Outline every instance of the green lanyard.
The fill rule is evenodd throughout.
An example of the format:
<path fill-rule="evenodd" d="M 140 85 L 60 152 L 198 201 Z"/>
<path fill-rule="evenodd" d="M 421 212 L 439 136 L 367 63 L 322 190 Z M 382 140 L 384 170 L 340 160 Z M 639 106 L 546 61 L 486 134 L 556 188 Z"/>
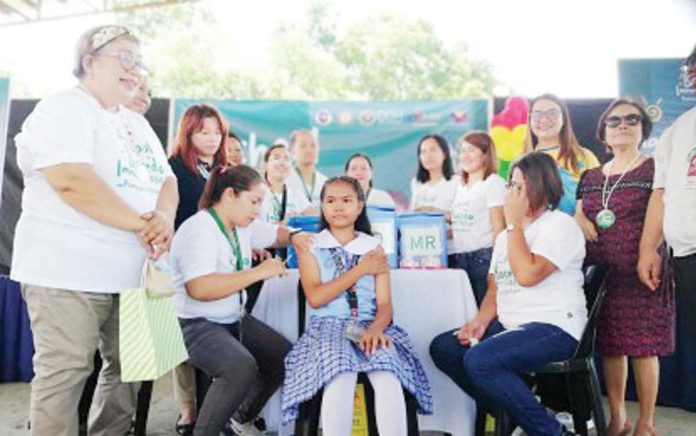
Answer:
<path fill-rule="evenodd" d="M 233 227 L 233 239 L 229 237 L 229 233 L 226 230 L 222 221 L 214 209 L 211 207 L 207 210 L 216 222 L 219 228 L 229 243 L 231 247 L 236 258 L 236 264 L 235 266 L 237 271 L 243 271 L 243 260 L 239 241 L 237 232 L 236 227 Z"/>
<path fill-rule="evenodd" d="M 313 172 L 312 177 L 311 187 L 311 191 L 308 190 L 307 186 L 304 181 L 304 179 L 298 167 L 296 166 L 295 165 L 295 170 L 301 182 L 307 198 L 310 203 L 312 204 L 315 185 L 316 177 L 316 171 Z"/>

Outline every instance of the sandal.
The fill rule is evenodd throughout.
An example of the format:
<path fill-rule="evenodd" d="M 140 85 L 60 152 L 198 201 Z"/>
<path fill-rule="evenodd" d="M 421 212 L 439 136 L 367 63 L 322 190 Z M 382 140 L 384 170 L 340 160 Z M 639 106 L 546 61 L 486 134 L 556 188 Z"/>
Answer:
<path fill-rule="evenodd" d="M 178 421 L 181 419 L 181 415 L 177 418 L 176 427 L 175 426 L 177 435 L 186 436 L 193 436 L 193 432 L 195 424 L 195 423 L 196 422 L 192 423 L 183 424 Z"/>

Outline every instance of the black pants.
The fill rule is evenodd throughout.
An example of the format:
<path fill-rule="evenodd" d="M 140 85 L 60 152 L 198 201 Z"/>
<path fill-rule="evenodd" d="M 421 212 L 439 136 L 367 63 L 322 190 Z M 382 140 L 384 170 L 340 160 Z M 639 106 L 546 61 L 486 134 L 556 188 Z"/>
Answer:
<path fill-rule="evenodd" d="M 242 321 L 230 325 L 215 323 L 202 318 L 180 320 L 191 364 L 204 372 L 213 379 L 198 417 L 194 431 L 195 435 L 218 436 L 228 419 L 232 416 L 236 421 L 244 423 L 254 419 L 270 397 L 283 382 L 284 376 L 284 358 L 293 345 L 281 335 L 262 322 L 246 314 Z"/>
<path fill-rule="evenodd" d="M 686 348 L 678 351 L 681 353 L 696 353 L 696 253 L 688 256 L 673 258 L 674 276 L 676 288 L 675 296 L 676 302 L 677 324 L 677 346 Z"/>

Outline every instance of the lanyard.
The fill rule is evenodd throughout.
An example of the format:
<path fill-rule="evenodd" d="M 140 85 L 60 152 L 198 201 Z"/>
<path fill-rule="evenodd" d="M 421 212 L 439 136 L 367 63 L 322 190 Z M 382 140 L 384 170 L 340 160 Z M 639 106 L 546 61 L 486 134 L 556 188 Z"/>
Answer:
<path fill-rule="evenodd" d="M 271 194 L 272 198 L 273 208 L 274 215 L 277 216 L 278 222 L 282 221 L 285 217 L 286 213 L 287 199 L 287 188 L 285 184 L 283 186 L 282 200 L 278 200 L 278 198 L 269 186 L 269 190 Z"/>
<path fill-rule="evenodd" d="M 203 179 L 207 181 L 209 179 L 210 175 L 211 166 L 209 165 L 205 162 L 199 160 L 196 166 L 199 173 L 203 178 Z"/>
<path fill-rule="evenodd" d="M 358 301 L 355 284 L 345 291 L 346 298 L 350 308 L 351 316 L 357 318 L 358 314 Z M 340 254 L 339 253 L 339 249 L 335 248 L 330 248 L 329 251 L 331 256 L 340 275 L 346 273 L 346 267 Z M 354 254 L 349 265 L 349 269 L 357 263 L 359 256 L 355 255 Z"/>
<path fill-rule="evenodd" d="M 236 263 L 235 267 L 237 271 L 243 271 L 243 260 L 239 241 L 237 232 L 236 227 L 233 227 L 233 238 L 230 238 L 229 234 L 226 230 L 220 218 L 214 209 L 211 207 L 207 210 L 213 218 L 230 245 L 232 249 L 236 259 Z"/>
<path fill-rule="evenodd" d="M 308 190 L 307 185 L 306 185 L 303 177 L 298 167 L 295 167 L 295 170 L 300 179 L 307 198 L 310 203 L 314 200 L 312 200 L 314 192 L 316 179 L 316 171 L 314 171 L 312 175 L 311 190 L 312 191 Z"/>
<path fill-rule="evenodd" d="M 609 179 L 611 175 L 611 171 L 614 161 L 610 162 L 607 166 L 607 174 L 604 181 L 602 192 L 602 203 L 603 209 L 609 209 L 609 202 L 612 195 L 614 191 L 624 177 L 641 155 L 642 154 L 638 153 L 623 170 L 618 179 L 611 188 L 607 190 Z"/>

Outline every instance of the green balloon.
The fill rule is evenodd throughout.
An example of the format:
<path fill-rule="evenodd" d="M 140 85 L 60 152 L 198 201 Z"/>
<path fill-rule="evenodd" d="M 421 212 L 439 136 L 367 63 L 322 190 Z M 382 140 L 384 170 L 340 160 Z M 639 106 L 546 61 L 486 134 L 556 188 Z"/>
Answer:
<path fill-rule="evenodd" d="M 508 180 L 508 175 L 511 162 L 503 160 L 499 160 L 498 165 L 498 173 L 504 180 Z"/>

